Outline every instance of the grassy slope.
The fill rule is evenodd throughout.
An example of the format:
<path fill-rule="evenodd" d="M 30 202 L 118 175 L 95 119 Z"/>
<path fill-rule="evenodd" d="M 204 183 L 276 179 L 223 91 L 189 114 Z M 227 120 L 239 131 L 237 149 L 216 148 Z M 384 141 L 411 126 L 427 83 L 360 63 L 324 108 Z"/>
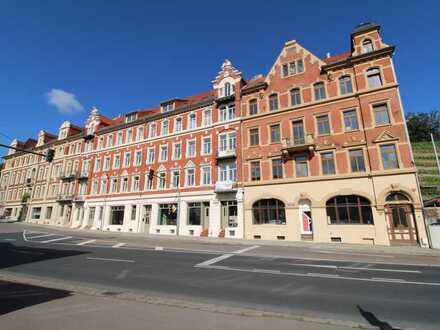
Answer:
<path fill-rule="evenodd" d="M 414 142 L 412 146 L 414 154 L 415 162 L 419 175 L 422 193 L 424 199 L 428 199 L 440 194 L 440 177 L 438 174 L 437 166 L 431 142 Z M 437 146 L 437 151 L 440 152 L 440 142 L 436 144 Z"/>

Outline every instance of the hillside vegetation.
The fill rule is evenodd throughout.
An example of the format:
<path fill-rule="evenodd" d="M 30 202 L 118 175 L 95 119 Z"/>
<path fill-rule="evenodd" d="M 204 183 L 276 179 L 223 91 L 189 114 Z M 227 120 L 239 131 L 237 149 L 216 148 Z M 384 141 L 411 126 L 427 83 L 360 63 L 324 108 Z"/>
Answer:
<path fill-rule="evenodd" d="M 431 142 L 413 142 L 412 146 L 414 154 L 415 164 L 417 168 L 419 175 L 420 183 L 422 194 L 424 200 L 432 198 L 440 195 L 440 177 L 438 171 L 434 153 Z M 440 152 L 440 142 L 436 143 L 437 147 L 437 152 Z"/>

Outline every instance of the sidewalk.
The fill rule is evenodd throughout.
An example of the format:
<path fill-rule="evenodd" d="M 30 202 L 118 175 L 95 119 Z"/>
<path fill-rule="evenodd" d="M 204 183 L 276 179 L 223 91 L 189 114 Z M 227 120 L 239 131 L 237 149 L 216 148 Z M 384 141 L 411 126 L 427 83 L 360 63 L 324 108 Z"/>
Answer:
<path fill-rule="evenodd" d="M 302 242 L 287 242 L 256 240 L 204 237 L 182 236 L 172 236 L 156 235 L 140 233 L 132 233 L 108 231 L 101 232 L 96 230 L 74 229 L 66 227 L 36 224 L 25 222 L 20 224 L 37 228 L 44 231 L 44 228 L 59 231 L 86 235 L 89 234 L 105 237 L 131 238 L 155 240 L 159 243 L 167 241 L 195 242 L 204 244 L 231 245 L 241 245 L 250 246 L 257 245 L 262 246 L 285 247 L 293 247 L 314 250 L 339 251 L 350 252 L 379 253 L 399 255 L 403 255 L 440 257 L 440 250 L 426 248 L 422 248 L 418 246 L 381 246 L 377 245 L 373 246 L 360 244 L 328 243 Z"/>

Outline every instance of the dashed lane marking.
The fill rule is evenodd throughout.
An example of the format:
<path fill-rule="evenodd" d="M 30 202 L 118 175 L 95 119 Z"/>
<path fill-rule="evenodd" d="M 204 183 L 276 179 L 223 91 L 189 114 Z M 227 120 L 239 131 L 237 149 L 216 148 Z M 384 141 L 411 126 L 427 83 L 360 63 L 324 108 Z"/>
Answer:
<path fill-rule="evenodd" d="M 258 245 L 254 245 L 256 246 L 252 246 L 247 248 L 241 249 L 233 252 L 231 253 L 238 254 L 239 254 L 247 252 L 253 250 L 257 248 L 259 248 L 259 246 Z"/>
<path fill-rule="evenodd" d="M 40 238 L 52 236 L 56 236 L 56 234 L 46 234 L 42 235 L 32 236 L 27 236 L 27 239 L 30 240 L 38 238 Z"/>
<path fill-rule="evenodd" d="M 124 243 L 120 242 L 122 243 L 118 243 L 112 246 L 112 248 L 117 248 L 127 245 L 127 243 Z"/>
<path fill-rule="evenodd" d="M 92 243 L 96 241 L 96 239 L 92 239 L 90 240 L 81 242 L 76 244 L 76 245 L 81 246 Z"/>
<path fill-rule="evenodd" d="M 136 260 L 122 259 L 106 258 L 94 257 L 87 257 L 88 260 L 106 261 L 121 262 L 123 262 L 134 263 L 135 261 Z"/>
<path fill-rule="evenodd" d="M 233 256 L 235 254 L 223 254 L 225 255 L 218 256 L 218 257 L 207 260 L 196 265 L 194 266 L 197 267 L 205 267 L 210 266 L 216 263 L 229 258 Z"/>
<path fill-rule="evenodd" d="M 164 248 L 160 246 L 157 246 L 153 249 L 156 251 L 163 251 L 164 249 Z"/>
<path fill-rule="evenodd" d="M 44 241 L 41 243 L 50 243 L 59 241 L 64 240 L 70 239 L 73 237 L 71 236 L 64 236 L 66 237 L 61 237 L 49 240 Z"/>
<path fill-rule="evenodd" d="M 354 270 L 371 271 L 386 272 L 407 273 L 418 273 L 416 274 L 422 273 L 422 272 L 418 270 L 398 269 L 373 268 L 369 267 L 354 267 L 348 266 L 326 265 L 318 265 L 314 264 L 298 263 L 287 263 L 290 265 L 303 267 L 320 268 L 326 268 L 338 270 Z"/>

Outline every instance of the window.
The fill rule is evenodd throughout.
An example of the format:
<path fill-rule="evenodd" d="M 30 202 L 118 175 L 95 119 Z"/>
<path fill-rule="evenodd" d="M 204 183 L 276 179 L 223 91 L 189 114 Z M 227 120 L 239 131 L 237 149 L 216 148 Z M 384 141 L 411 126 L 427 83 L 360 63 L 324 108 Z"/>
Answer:
<path fill-rule="evenodd" d="M 197 114 L 193 113 L 189 115 L 189 129 L 193 129 L 196 128 L 197 124 L 196 126 L 196 115 Z"/>
<path fill-rule="evenodd" d="M 211 113 L 212 114 L 211 110 L 205 110 L 203 113 L 204 117 L 203 115 L 203 123 L 205 127 L 211 125 L 212 119 Z"/>
<path fill-rule="evenodd" d="M 286 224 L 285 207 L 284 203 L 277 199 L 262 199 L 255 202 L 252 207 L 253 220 L 253 224 L 257 225 L 262 224 Z"/>
<path fill-rule="evenodd" d="M 138 126 L 137 133 L 137 140 L 139 141 L 144 139 L 144 127 L 140 126 L 139 128 Z"/>
<path fill-rule="evenodd" d="M 219 113 L 220 121 L 223 122 L 227 120 L 227 109 L 226 107 L 222 107 L 219 109 Z"/>
<path fill-rule="evenodd" d="M 188 225 L 201 225 L 202 207 L 202 203 L 198 202 L 191 202 L 189 203 L 188 204 Z"/>
<path fill-rule="evenodd" d="M 135 156 L 135 166 L 140 166 L 142 162 L 142 151 L 138 150 L 140 151 L 136 151 Z"/>
<path fill-rule="evenodd" d="M 176 160 L 182 159 L 181 158 L 181 153 L 182 155 L 181 148 L 181 143 L 179 143 L 174 145 L 173 155 L 173 159 Z"/>
<path fill-rule="evenodd" d="M 272 162 L 272 175 L 273 179 L 278 179 L 283 178 L 283 174 L 282 159 L 273 159 Z"/>
<path fill-rule="evenodd" d="M 288 63 L 283 64 L 282 69 L 283 77 L 285 77 L 299 73 L 305 72 L 304 71 L 304 63 L 302 59 L 299 59 L 299 60 Z"/>
<path fill-rule="evenodd" d="M 193 168 L 188 168 L 186 172 L 186 186 L 194 186 L 195 184 L 195 169 Z"/>
<path fill-rule="evenodd" d="M 105 177 L 101 179 L 100 193 L 103 194 L 107 194 L 107 178 Z M 84 195 L 81 192 L 79 193 L 82 195 Z"/>
<path fill-rule="evenodd" d="M 355 150 L 351 150 L 349 151 L 349 155 L 351 167 L 352 172 L 363 172 L 365 171 L 365 167 L 364 154 L 362 149 L 357 149 Z"/>
<path fill-rule="evenodd" d="M 160 172 L 158 176 L 159 176 L 158 181 L 158 185 L 159 189 L 165 189 L 166 187 L 166 173 L 164 172 Z"/>
<path fill-rule="evenodd" d="M 325 86 L 323 82 L 319 82 L 314 84 L 314 92 L 315 100 L 317 101 L 322 100 L 326 98 L 326 95 Z"/>
<path fill-rule="evenodd" d="M 117 178 L 112 178 L 111 185 L 111 191 L 112 193 L 117 192 L 117 186 L 118 182 Z"/>
<path fill-rule="evenodd" d="M 149 149 L 148 150 L 148 156 L 147 163 L 151 164 L 154 163 L 155 159 L 155 149 L 153 148 Z"/>
<path fill-rule="evenodd" d="M 172 187 L 176 188 L 179 187 L 180 179 L 180 174 L 179 170 L 174 170 L 172 173 Z"/>
<path fill-rule="evenodd" d="M 389 116 L 388 107 L 386 103 L 382 104 L 378 104 L 373 106 L 374 115 L 376 127 L 377 126 L 390 124 L 390 120 Z"/>
<path fill-rule="evenodd" d="M 182 131 L 182 118 L 179 117 L 175 119 L 175 132 L 179 132 Z"/>
<path fill-rule="evenodd" d="M 299 88 L 295 88 L 291 90 L 290 91 L 291 105 L 293 106 L 302 104 L 301 103 L 301 95 L 300 90 Z"/>
<path fill-rule="evenodd" d="M 105 157 L 104 162 L 103 170 L 106 171 L 110 169 L 110 157 Z"/>
<path fill-rule="evenodd" d="M 280 126 L 279 124 L 275 124 L 270 126 L 270 133 L 271 143 L 276 143 L 280 142 L 281 137 L 280 134 Z"/>
<path fill-rule="evenodd" d="M 140 177 L 138 176 L 134 176 L 133 179 L 133 190 L 134 192 L 138 192 L 140 187 Z"/>
<path fill-rule="evenodd" d="M 149 136 L 151 138 L 152 138 L 156 137 L 157 132 L 156 131 L 156 123 L 155 125 L 154 123 L 150 125 Z"/>
<path fill-rule="evenodd" d="M 123 136 L 122 132 L 118 132 L 117 139 L 117 145 L 121 145 L 123 143 L 122 139 L 123 141 Z"/>
<path fill-rule="evenodd" d="M 110 212 L 111 210 L 110 219 L 110 224 L 113 225 L 122 225 L 123 223 L 124 217 L 124 213 L 125 207 L 123 206 L 111 206 Z"/>
<path fill-rule="evenodd" d="M 269 96 L 269 110 L 271 111 L 278 110 L 278 96 L 277 94 L 273 94 Z"/>
<path fill-rule="evenodd" d="M 326 115 L 321 115 L 316 117 L 317 123 L 318 134 L 321 135 L 326 135 L 330 134 L 330 128 L 329 117 L 326 113 Z"/>
<path fill-rule="evenodd" d="M 321 154 L 321 158 L 322 172 L 324 175 L 328 175 L 335 174 L 335 164 L 333 152 L 327 152 Z"/>
<path fill-rule="evenodd" d="M 235 119 L 235 107 L 234 105 L 230 105 L 228 106 L 224 106 L 219 109 L 219 118 L 220 122 L 225 122 L 223 121 L 231 120 Z"/>
<path fill-rule="evenodd" d="M 307 156 L 305 155 L 300 155 L 295 157 L 295 168 L 296 176 L 299 177 L 307 177 L 308 175 L 308 163 Z"/>
<path fill-rule="evenodd" d="M 344 120 L 345 130 L 348 131 L 358 130 L 359 128 L 357 115 L 356 110 L 353 109 L 353 110 L 344 111 L 343 114 Z"/>
<path fill-rule="evenodd" d="M 249 115 L 256 115 L 258 112 L 258 103 L 256 99 L 253 99 L 249 101 Z"/>
<path fill-rule="evenodd" d="M 259 144 L 259 129 L 257 128 L 253 128 L 249 130 L 250 146 L 258 146 Z"/>
<path fill-rule="evenodd" d="M 115 155 L 114 160 L 113 168 L 116 169 L 120 167 L 120 155 Z"/>
<path fill-rule="evenodd" d="M 174 103 L 170 103 L 162 105 L 162 111 L 164 112 L 168 112 L 174 110 Z"/>
<path fill-rule="evenodd" d="M 235 182 L 236 180 L 236 165 L 235 161 L 233 162 L 222 162 L 219 166 L 219 181 L 222 182 Z"/>
<path fill-rule="evenodd" d="M 127 192 L 128 190 L 128 177 L 124 177 L 122 180 L 121 185 L 121 192 Z"/>
<path fill-rule="evenodd" d="M 378 68 L 372 68 L 367 70 L 367 76 L 368 86 L 371 88 L 376 88 L 382 86 L 382 81 L 380 71 Z"/>
<path fill-rule="evenodd" d="M 132 141 L 133 134 L 132 129 L 128 129 L 127 134 L 127 143 L 133 142 Z"/>
<path fill-rule="evenodd" d="M 98 157 L 95 161 L 95 172 L 99 172 L 101 167 L 101 159 L 99 158 Z M 70 174 L 71 171 L 66 171 L 66 175 Z"/>
<path fill-rule="evenodd" d="M 171 225 L 175 226 L 177 222 L 177 219 L 178 207 L 177 203 L 172 203 L 168 204 L 159 204 L 159 214 L 158 225 Z"/>
<path fill-rule="evenodd" d="M 328 200 L 326 204 L 326 208 L 327 216 L 329 224 L 374 224 L 373 219 L 370 201 L 363 197 L 355 195 L 348 195 L 344 196 L 337 196 Z"/>
<path fill-rule="evenodd" d="M 136 218 L 136 205 L 132 205 L 131 208 L 131 220 L 135 220 Z"/>
<path fill-rule="evenodd" d="M 187 156 L 188 158 L 192 158 L 195 157 L 196 153 L 196 141 L 192 140 L 194 141 L 188 141 L 187 148 Z"/>
<path fill-rule="evenodd" d="M 388 145 L 381 145 L 380 148 L 383 166 L 384 169 L 394 169 L 399 168 L 396 149 L 394 144 L 390 144 Z"/>
<path fill-rule="evenodd" d="M 161 148 L 160 157 L 160 161 L 166 161 L 168 158 L 168 146 L 166 145 L 162 145 Z"/>
<path fill-rule="evenodd" d="M 41 215 L 41 207 L 36 207 L 32 208 L 32 219 L 40 219 Z"/>
<path fill-rule="evenodd" d="M 211 167 L 207 166 L 203 166 L 205 167 L 202 167 L 202 183 L 203 185 L 207 185 L 211 184 Z"/>
<path fill-rule="evenodd" d="M 152 179 L 150 180 L 147 174 L 146 179 L 146 185 L 145 189 L 148 191 L 152 190 L 153 188 L 153 181 Z"/>
<path fill-rule="evenodd" d="M 231 94 L 232 88 L 230 83 L 228 82 L 226 82 L 224 86 L 224 96 L 230 96 Z"/>
<path fill-rule="evenodd" d="M 298 120 L 293 122 L 292 121 L 293 140 L 294 144 L 297 145 L 305 144 L 305 139 L 304 124 L 302 120 Z"/>
<path fill-rule="evenodd" d="M 130 153 L 126 153 L 125 155 L 124 153 L 124 167 L 129 167 L 130 165 L 130 161 L 131 155 Z"/>
<path fill-rule="evenodd" d="M 409 199 L 407 196 L 402 193 L 398 192 L 393 192 L 386 197 L 386 201 L 389 202 L 394 202 L 409 201 Z"/>
<path fill-rule="evenodd" d="M 341 96 L 342 95 L 354 92 L 353 91 L 352 83 L 351 81 L 351 77 L 349 76 L 344 76 L 340 78 L 339 79 L 339 84 Z"/>
<path fill-rule="evenodd" d="M 372 41 L 369 39 L 365 39 L 362 43 L 362 53 L 366 53 L 371 52 L 374 50 Z"/>
<path fill-rule="evenodd" d="M 258 181 L 261 179 L 261 175 L 260 162 L 258 161 L 253 161 L 250 163 L 251 181 Z"/>
<path fill-rule="evenodd" d="M 161 135 L 168 135 L 169 133 L 169 124 L 168 120 L 166 120 L 162 122 L 162 130 Z"/>
<path fill-rule="evenodd" d="M 203 138 L 203 155 L 207 155 L 211 154 L 211 138 L 209 137 L 205 137 L 207 138 Z"/>

